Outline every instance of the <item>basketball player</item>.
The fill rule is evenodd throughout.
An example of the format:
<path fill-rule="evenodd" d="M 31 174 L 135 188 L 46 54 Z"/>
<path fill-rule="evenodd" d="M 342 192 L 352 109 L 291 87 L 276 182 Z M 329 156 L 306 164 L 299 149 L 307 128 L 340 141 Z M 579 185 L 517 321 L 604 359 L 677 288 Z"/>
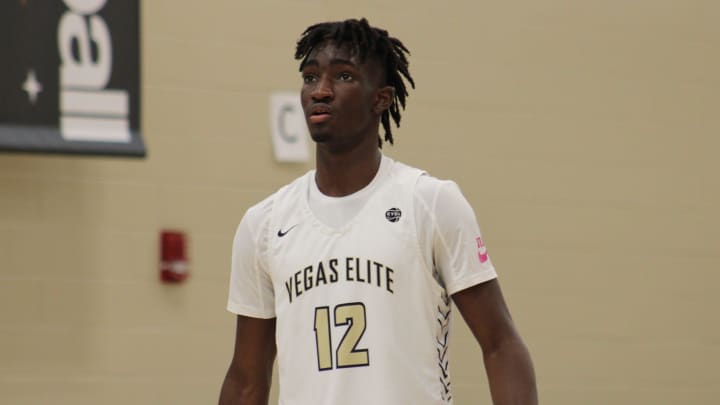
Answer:
<path fill-rule="evenodd" d="M 220 404 L 267 405 L 274 359 L 277 350 L 281 405 L 436 405 L 452 403 L 448 354 L 452 298 L 481 346 L 494 404 L 537 404 L 537 397 L 531 359 L 511 320 L 471 208 L 453 181 L 443 181 L 384 156 L 380 150 L 379 125 L 383 125 L 385 142 L 393 143 L 390 120 L 398 124 L 407 94 L 405 82 L 415 86 L 408 70 L 407 50 L 400 41 L 360 19 L 309 26 L 297 44 L 296 53 L 303 79 L 301 98 L 310 134 L 316 145 L 316 168 L 249 209 L 240 223 L 234 241 L 228 310 L 238 315 L 234 356 L 221 391 Z"/>

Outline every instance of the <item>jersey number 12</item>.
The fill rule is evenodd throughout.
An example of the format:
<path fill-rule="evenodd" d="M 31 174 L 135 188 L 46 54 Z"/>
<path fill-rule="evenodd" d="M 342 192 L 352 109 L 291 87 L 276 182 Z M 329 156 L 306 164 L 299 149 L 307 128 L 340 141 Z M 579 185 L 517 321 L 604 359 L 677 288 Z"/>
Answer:
<path fill-rule="evenodd" d="M 336 368 L 356 367 L 369 365 L 369 354 L 367 349 L 357 349 L 357 344 L 365 332 L 366 324 L 366 317 L 364 303 L 347 303 L 334 306 L 334 326 L 340 326 L 349 325 L 337 347 L 336 354 Z M 318 367 L 320 371 L 333 369 L 333 360 L 330 315 L 330 307 L 324 306 L 315 308 L 314 332 L 315 330 Z"/>

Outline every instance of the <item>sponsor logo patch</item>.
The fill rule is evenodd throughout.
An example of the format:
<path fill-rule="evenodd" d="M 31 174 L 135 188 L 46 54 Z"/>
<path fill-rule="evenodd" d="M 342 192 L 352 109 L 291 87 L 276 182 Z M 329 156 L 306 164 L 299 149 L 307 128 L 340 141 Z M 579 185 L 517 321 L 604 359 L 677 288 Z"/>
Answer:
<path fill-rule="evenodd" d="M 479 261 L 483 264 L 487 262 L 489 258 L 488 254 L 487 249 L 481 237 L 477 237 L 476 239 L 478 250 L 478 255 Z"/>
<path fill-rule="evenodd" d="M 385 216 L 386 219 L 391 222 L 397 222 L 400 220 L 402 213 L 400 209 L 398 208 L 393 207 L 386 211 Z"/>

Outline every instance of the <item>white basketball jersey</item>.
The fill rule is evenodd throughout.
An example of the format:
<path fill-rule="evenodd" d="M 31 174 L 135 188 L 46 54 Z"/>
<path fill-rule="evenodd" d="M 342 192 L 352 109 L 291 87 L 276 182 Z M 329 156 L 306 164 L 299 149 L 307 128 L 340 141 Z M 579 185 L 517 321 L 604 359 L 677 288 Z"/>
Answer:
<path fill-rule="evenodd" d="M 430 405 L 451 403 L 448 351 L 450 320 L 450 300 L 433 271 L 423 258 L 418 242 L 413 203 L 414 188 L 422 171 L 395 162 L 389 177 L 381 184 L 356 217 L 339 229 L 330 228 L 316 219 L 309 208 L 307 197 L 311 175 L 303 176 L 276 193 L 273 199 L 267 235 L 268 246 L 266 267 L 274 290 L 281 405 Z"/>

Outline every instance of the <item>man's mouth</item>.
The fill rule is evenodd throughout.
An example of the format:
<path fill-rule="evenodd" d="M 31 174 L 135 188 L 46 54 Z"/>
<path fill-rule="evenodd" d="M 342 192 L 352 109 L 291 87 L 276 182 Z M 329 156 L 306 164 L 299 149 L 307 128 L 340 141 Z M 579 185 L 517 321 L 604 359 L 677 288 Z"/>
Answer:
<path fill-rule="evenodd" d="M 331 118 L 331 114 L 329 106 L 319 105 L 312 107 L 309 118 L 309 122 L 315 124 L 325 122 Z"/>
<path fill-rule="evenodd" d="M 330 114 L 325 113 L 323 114 L 314 114 L 310 116 L 309 121 L 310 123 L 315 124 L 319 124 L 327 121 L 331 118 Z"/>

